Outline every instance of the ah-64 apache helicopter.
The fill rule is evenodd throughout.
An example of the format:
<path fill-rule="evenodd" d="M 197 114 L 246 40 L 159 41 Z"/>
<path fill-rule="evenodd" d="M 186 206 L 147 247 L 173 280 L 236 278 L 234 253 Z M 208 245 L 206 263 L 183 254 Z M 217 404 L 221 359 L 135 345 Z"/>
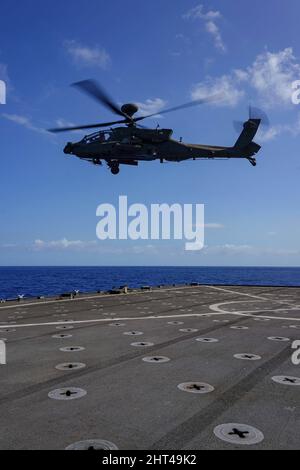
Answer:
<path fill-rule="evenodd" d="M 253 139 L 263 119 L 250 117 L 242 126 L 242 131 L 234 146 L 230 147 L 195 144 L 190 144 L 172 139 L 172 129 L 150 129 L 142 127 L 138 123 L 144 119 L 197 105 L 212 102 L 220 99 L 220 94 L 187 103 L 144 116 L 133 117 L 138 110 L 138 105 L 129 103 L 119 107 L 94 80 L 85 80 L 72 85 L 94 98 L 123 119 L 115 121 L 88 125 L 50 129 L 51 132 L 59 132 L 94 128 L 109 127 L 119 124 L 125 124 L 125 127 L 117 127 L 87 135 L 81 140 L 75 143 L 68 142 L 64 149 L 64 153 L 73 155 L 81 159 L 89 161 L 99 166 L 105 161 L 113 174 L 119 174 L 119 164 L 138 165 L 138 161 L 152 161 L 157 159 L 161 162 L 178 162 L 190 159 L 213 159 L 246 158 L 254 167 L 256 163 L 254 156 L 261 148 Z"/>

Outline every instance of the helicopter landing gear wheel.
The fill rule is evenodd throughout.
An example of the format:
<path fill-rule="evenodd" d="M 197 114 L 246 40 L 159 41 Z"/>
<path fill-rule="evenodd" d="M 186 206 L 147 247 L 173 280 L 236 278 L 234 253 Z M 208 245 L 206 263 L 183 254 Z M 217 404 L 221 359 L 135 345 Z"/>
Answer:
<path fill-rule="evenodd" d="M 111 168 L 111 172 L 113 175 L 117 175 L 119 173 L 120 169 L 119 170 L 119 165 L 115 164 L 116 165 L 112 165 Z"/>

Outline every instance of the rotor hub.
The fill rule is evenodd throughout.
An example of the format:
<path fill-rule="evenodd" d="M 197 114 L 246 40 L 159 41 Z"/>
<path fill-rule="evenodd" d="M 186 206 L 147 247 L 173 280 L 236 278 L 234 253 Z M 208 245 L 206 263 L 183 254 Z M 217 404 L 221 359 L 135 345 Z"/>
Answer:
<path fill-rule="evenodd" d="M 139 109 L 137 105 L 133 103 L 126 103 L 128 104 L 124 104 L 121 108 L 121 111 L 127 115 L 131 117 L 135 114 L 138 110 Z"/>

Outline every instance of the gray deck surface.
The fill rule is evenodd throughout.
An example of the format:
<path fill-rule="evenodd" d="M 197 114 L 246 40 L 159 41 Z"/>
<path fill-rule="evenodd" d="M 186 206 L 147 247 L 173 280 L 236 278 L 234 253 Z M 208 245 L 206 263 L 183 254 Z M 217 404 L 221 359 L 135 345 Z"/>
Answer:
<path fill-rule="evenodd" d="M 103 439 L 112 442 L 120 449 L 231 449 L 240 448 L 263 449 L 300 449 L 300 386 L 276 383 L 271 378 L 275 376 L 300 377 L 300 367 L 292 364 L 292 341 L 300 339 L 300 288 L 290 288 L 210 286 L 183 286 L 117 295 L 84 295 L 72 300 L 47 299 L 0 304 L 0 339 L 6 338 L 7 365 L 0 365 L 0 449 L 64 449 L 72 443 L 88 439 Z M 214 433 L 215 427 L 227 423 L 238 423 L 242 432 L 244 425 L 250 425 L 263 433 L 264 439 L 256 445 L 244 445 L 245 439 L 238 436 L 236 444 L 220 440 Z M 73 386 L 88 392 L 78 399 L 57 400 L 49 398 L 48 393 L 59 388 L 72 391 Z M 215 388 L 209 393 L 189 393 L 179 389 L 178 385 L 187 382 L 203 382 Z M 63 363 L 84 363 L 85 368 L 58 370 L 56 366 Z M 237 359 L 234 354 L 254 354 L 260 356 L 258 360 Z M 143 357 L 169 357 L 168 362 L 144 362 Z M 82 350 L 66 352 L 59 349 L 68 346 L 81 346 Z M 197 342 L 198 337 L 218 339 L 216 342 Z M 136 342 L 151 342 L 154 346 L 131 346 Z M 127 335 L 123 333 L 140 331 L 142 335 Z M 55 338 L 56 334 L 71 335 L 67 337 Z M 187 327 L 197 331 L 179 331 Z M 278 337 L 288 338 L 281 342 Z M 59 329 L 65 325 L 69 329 Z"/>

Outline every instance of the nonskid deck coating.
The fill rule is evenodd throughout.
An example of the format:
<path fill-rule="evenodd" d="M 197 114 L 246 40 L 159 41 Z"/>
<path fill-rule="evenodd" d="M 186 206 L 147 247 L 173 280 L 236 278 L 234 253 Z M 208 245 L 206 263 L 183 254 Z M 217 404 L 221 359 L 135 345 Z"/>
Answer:
<path fill-rule="evenodd" d="M 6 339 L 7 364 L 0 366 L 1 387 L 0 394 L 0 449 L 63 449 L 78 441 L 99 439 L 111 442 L 120 449 L 300 449 L 300 385 L 288 381 L 300 376 L 300 367 L 291 362 L 293 340 L 300 340 L 300 289 L 279 287 L 202 286 L 181 286 L 117 295 L 83 295 L 71 300 L 44 299 L 0 304 L 0 338 Z M 229 434 L 229 442 L 218 437 L 219 425 L 235 422 Z M 262 433 L 263 439 L 253 445 L 247 425 Z M 282 383 L 277 382 L 275 377 L 283 377 Z M 58 395 L 59 400 L 49 397 Z"/>

